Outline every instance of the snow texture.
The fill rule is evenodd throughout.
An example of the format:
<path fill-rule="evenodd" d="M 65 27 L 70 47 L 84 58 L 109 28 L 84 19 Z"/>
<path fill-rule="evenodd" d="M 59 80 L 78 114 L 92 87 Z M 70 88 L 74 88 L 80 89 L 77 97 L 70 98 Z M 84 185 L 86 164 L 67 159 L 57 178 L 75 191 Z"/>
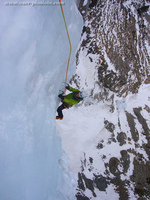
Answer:
<path fill-rule="evenodd" d="M 120 158 L 121 157 L 120 152 L 125 149 L 131 149 L 135 147 L 134 141 L 128 142 L 125 145 L 121 146 L 117 143 L 111 142 L 113 143 L 107 144 L 110 139 L 112 133 L 105 128 L 104 125 L 105 118 L 117 127 L 118 117 L 120 120 L 121 128 L 124 132 L 128 133 L 128 137 L 131 137 L 129 128 L 125 112 L 126 111 L 134 115 L 133 111 L 133 107 L 140 107 L 144 108 L 146 104 L 149 105 L 149 97 L 150 85 L 142 85 L 138 93 L 139 94 L 130 94 L 125 98 L 115 96 L 114 103 L 115 101 L 115 111 L 111 114 L 109 103 L 108 103 L 102 101 L 98 102 L 89 98 L 90 99 L 85 99 L 84 103 L 80 103 L 80 104 L 69 109 L 63 111 L 64 115 L 64 119 L 61 121 L 57 121 L 57 126 L 62 138 L 62 142 L 63 148 L 69 157 L 70 163 L 70 169 L 76 176 L 77 181 L 78 179 L 78 173 L 84 169 L 84 173 L 88 179 L 92 180 L 93 174 L 97 174 L 105 176 L 105 163 L 109 163 L 110 158 L 113 156 Z M 94 197 L 95 200 L 104 199 L 108 200 L 111 199 L 119 199 L 119 195 L 116 191 L 116 187 L 112 184 L 109 184 L 105 192 L 102 192 L 95 188 L 96 197 Z M 86 80 L 84 84 L 83 79 L 89 78 L 92 74 L 85 75 L 85 62 L 83 63 L 85 60 L 85 56 L 80 53 L 80 63 L 78 66 L 77 71 L 81 78 L 80 87 L 87 89 Z M 126 175 L 122 175 L 121 177 L 122 181 L 133 174 L 133 162 L 134 158 L 131 153 L 130 158 L 130 164 L 129 169 Z M 87 188 L 84 194 L 89 198 L 94 198 L 90 190 Z M 138 152 L 142 154 L 147 161 L 149 159 L 145 151 L 139 148 Z M 133 191 L 129 189 L 131 199 L 137 199 L 133 193 Z M 97 148 L 98 142 L 103 142 L 103 148 L 101 149 Z M 146 112 L 143 113 L 144 118 L 148 119 L 150 115 Z M 141 130 L 142 128 L 138 121 L 136 126 L 137 130 Z M 140 139 L 141 145 L 144 140 L 145 136 L 140 135 Z M 93 82 L 91 86 L 88 80 L 89 88 L 93 88 Z M 110 174 L 109 178 L 114 178 L 113 174 Z M 89 158 L 92 158 L 92 166 L 89 160 Z M 86 73 L 88 73 L 88 69 L 87 67 Z M 116 132 L 120 132 L 119 128 Z M 119 171 L 122 171 L 121 166 Z M 86 106 L 88 102 L 90 105 Z M 148 122 L 148 123 L 150 127 L 150 122 Z M 105 155 L 105 158 L 102 156 Z"/>

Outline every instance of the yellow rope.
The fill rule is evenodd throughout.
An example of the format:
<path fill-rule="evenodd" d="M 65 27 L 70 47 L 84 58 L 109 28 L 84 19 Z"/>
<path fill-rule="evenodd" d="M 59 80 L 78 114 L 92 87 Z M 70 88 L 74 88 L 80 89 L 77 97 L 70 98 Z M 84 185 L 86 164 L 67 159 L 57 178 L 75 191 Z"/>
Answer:
<path fill-rule="evenodd" d="M 71 42 L 68 30 L 65 18 L 63 9 L 62 5 L 61 0 L 59 0 L 62 13 L 64 21 L 67 34 L 69 42 L 70 47 L 69 58 L 68 59 L 66 73 L 65 82 L 64 95 L 66 93 L 66 89 L 67 77 L 69 65 L 71 54 L 72 49 Z"/>

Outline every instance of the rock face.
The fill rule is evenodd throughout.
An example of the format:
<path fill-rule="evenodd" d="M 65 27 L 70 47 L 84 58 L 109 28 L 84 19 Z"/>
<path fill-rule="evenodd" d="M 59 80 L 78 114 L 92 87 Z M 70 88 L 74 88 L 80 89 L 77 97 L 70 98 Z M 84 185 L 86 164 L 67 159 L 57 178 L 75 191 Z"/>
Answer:
<path fill-rule="evenodd" d="M 143 116 L 147 111 L 141 108 L 134 108 L 133 110 L 135 114 L 128 113 L 127 111 L 123 111 L 125 120 L 124 118 L 121 123 L 125 123 L 126 127 L 128 125 L 130 131 L 123 132 L 124 129 L 122 127 L 120 132 L 117 131 L 119 125 L 115 125 L 110 122 L 104 120 L 104 126 L 108 131 L 112 133 L 112 137 L 107 141 L 97 141 L 97 151 L 95 148 L 95 154 L 100 154 L 102 159 L 102 164 L 104 164 L 105 168 L 103 172 L 96 169 L 97 173 L 95 173 L 94 166 L 93 162 L 95 158 L 91 158 L 85 155 L 85 159 L 81 161 L 82 165 L 82 169 L 80 173 L 79 171 L 78 178 L 77 199 L 91 199 L 85 195 L 87 190 L 91 190 L 93 200 L 94 198 L 98 197 L 96 193 L 97 189 L 101 192 L 105 192 L 107 188 L 111 185 L 115 186 L 116 193 L 120 195 L 118 199 L 128 199 L 132 198 L 143 199 L 150 199 L 150 130 L 147 123 L 145 118 Z M 109 156 L 101 153 L 104 148 L 105 151 L 106 145 L 110 147 L 110 152 Z M 112 148 L 114 148 L 114 144 L 116 144 L 116 150 L 121 152 L 119 156 L 113 155 Z M 141 125 L 137 129 L 137 121 Z M 90 172 L 92 178 L 87 178 Z M 119 143 L 120 148 L 119 149 L 117 143 Z M 133 192 L 131 197 L 131 191 Z M 82 198 L 79 197 L 82 196 Z"/>
<path fill-rule="evenodd" d="M 79 9 L 83 17 L 85 24 L 82 33 L 81 44 L 77 54 L 77 65 L 79 61 L 78 59 L 80 52 L 86 52 L 86 58 L 87 56 L 92 63 L 93 61 L 90 55 L 92 54 L 96 55 L 95 66 L 97 73 L 97 83 L 100 88 L 107 88 L 121 96 L 124 95 L 126 96 L 129 92 L 137 93 L 140 86 L 143 83 L 150 84 L 150 72 L 149 65 L 150 61 L 149 52 L 148 48 L 150 40 L 150 25 L 149 6 L 143 6 L 144 1 L 126 1 L 120 0 L 116 1 L 103 0 L 99 1 L 88 1 L 87 5 L 83 6 L 84 1 L 80 1 L 80 3 L 78 3 Z"/>
<path fill-rule="evenodd" d="M 93 162 L 94 158 L 90 158 L 85 151 L 85 161 L 82 160 L 82 169 L 78 174 L 78 186 L 76 196 L 78 200 L 85 199 L 96 199 L 97 195 L 97 190 L 104 193 L 109 186 L 113 185 L 120 199 L 150 199 L 150 128 L 149 117 L 150 109 L 149 105 L 144 104 L 135 106 L 127 110 L 125 101 L 129 94 L 138 94 L 141 85 L 150 85 L 150 31 L 150 5 L 148 0 L 113 0 L 88 0 L 85 5 L 83 0 L 78 0 L 77 3 L 79 11 L 83 17 L 84 23 L 80 45 L 76 55 L 77 59 L 77 72 L 71 81 L 75 83 L 79 88 L 90 89 L 92 97 L 96 100 L 106 102 L 110 107 L 110 112 L 116 114 L 115 110 L 118 110 L 118 120 L 115 124 L 104 118 L 104 128 L 112 134 L 108 141 L 97 141 L 97 146 L 95 152 L 100 153 L 105 169 L 103 172 L 97 170 L 95 174 Z M 109 145 L 119 144 L 120 148 L 120 153 L 119 157 L 112 154 L 108 157 L 106 154 L 101 155 L 101 151 L 105 148 L 106 144 Z M 85 66 L 85 73 L 80 73 L 80 63 Z M 114 101 L 115 97 L 122 97 L 121 107 L 118 101 Z M 86 195 L 87 191 L 91 191 L 91 196 Z M 84 55 L 85 59 L 81 60 L 81 55 Z M 124 111 L 120 114 L 120 108 Z M 150 103 L 150 97 L 148 99 Z M 91 174 L 89 179 L 89 173 Z"/>

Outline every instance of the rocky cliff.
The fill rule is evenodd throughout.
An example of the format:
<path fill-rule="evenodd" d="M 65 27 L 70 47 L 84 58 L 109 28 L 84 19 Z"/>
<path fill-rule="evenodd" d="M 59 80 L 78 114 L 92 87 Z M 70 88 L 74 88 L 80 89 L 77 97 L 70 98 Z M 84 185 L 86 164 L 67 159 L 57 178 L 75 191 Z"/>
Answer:
<path fill-rule="evenodd" d="M 80 44 L 76 56 L 77 68 L 76 73 L 72 78 L 71 83 L 75 83 L 80 89 L 89 90 L 92 98 L 98 102 L 102 101 L 107 107 L 112 116 L 117 117 L 116 121 L 105 118 L 105 113 L 104 116 L 103 128 L 112 135 L 106 140 L 97 140 L 97 144 L 95 147 L 95 156 L 91 157 L 85 150 L 84 157 L 81 161 L 81 169 L 78 173 L 78 186 L 76 196 L 78 200 L 98 199 L 99 194 L 104 195 L 111 184 L 118 195 L 118 199 L 124 200 L 131 199 L 150 199 L 150 117 L 150 86 L 150 4 L 148 0 L 88 0 L 90 1 L 79 0 L 77 3 L 79 11 L 83 17 L 84 23 Z M 95 167 L 94 163 L 97 159 L 101 159 L 101 165 L 105 165 L 103 171 Z M 105 151 L 106 147 L 110 149 L 110 153 L 106 155 Z M 144 93 L 142 93 L 142 88 L 146 88 Z M 112 150 L 116 147 L 116 151 Z M 105 199 L 108 199 L 106 194 Z"/>

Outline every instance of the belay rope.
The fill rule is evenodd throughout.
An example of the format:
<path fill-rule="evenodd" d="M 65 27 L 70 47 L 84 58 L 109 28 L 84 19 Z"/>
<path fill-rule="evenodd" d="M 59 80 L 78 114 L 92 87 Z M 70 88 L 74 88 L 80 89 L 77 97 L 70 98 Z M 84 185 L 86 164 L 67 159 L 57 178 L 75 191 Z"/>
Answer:
<path fill-rule="evenodd" d="M 70 47 L 69 58 L 68 59 L 66 73 L 65 82 L 64 95 L 66 93 L 66 89 L 67 77 L 69 65 L 71 54 L 72 48 L 70 39 L 67 26 L 65 18 L 63 9 L 62 5 L 61 0 L 59 0 L 62 13 L 64 21 L 67 34 L 69 42 Z"/>

